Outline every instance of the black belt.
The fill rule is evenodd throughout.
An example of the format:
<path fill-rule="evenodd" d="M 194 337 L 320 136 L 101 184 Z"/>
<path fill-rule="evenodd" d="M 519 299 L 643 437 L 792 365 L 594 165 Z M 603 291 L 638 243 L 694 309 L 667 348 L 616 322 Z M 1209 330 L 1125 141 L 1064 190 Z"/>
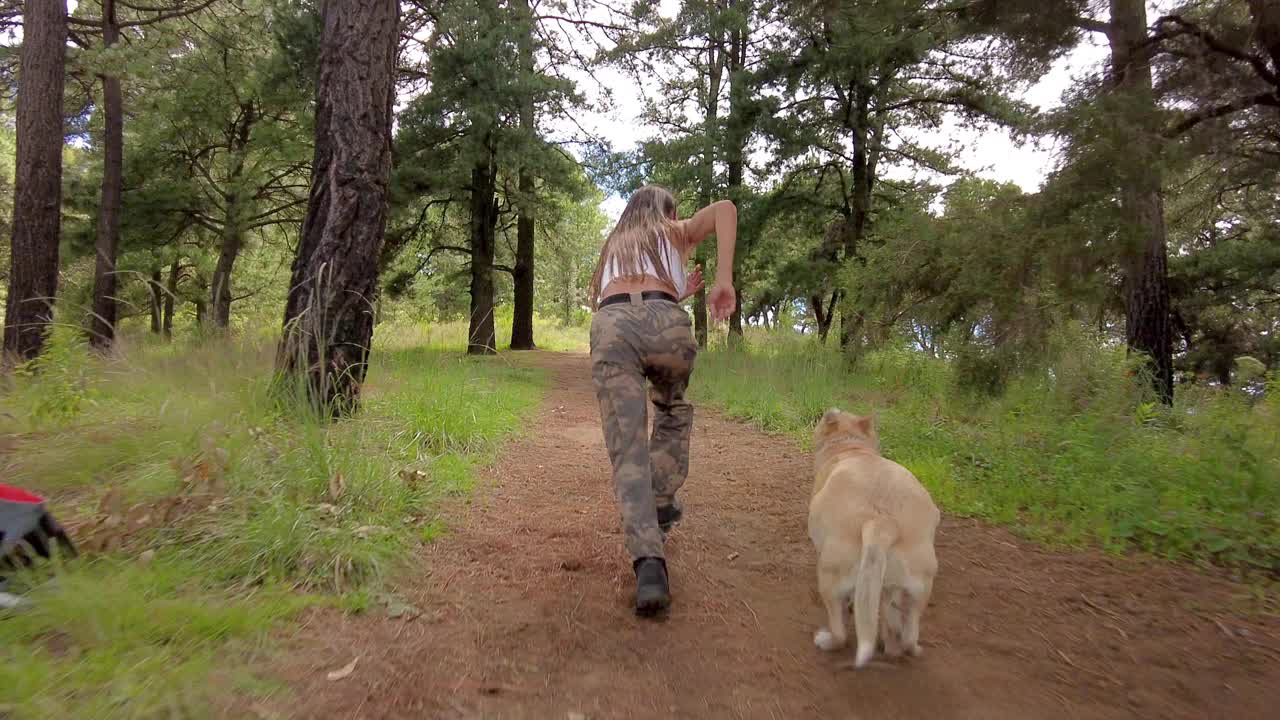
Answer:
<path fill-rule="evenodd" d="M 660 300 L 678 304 L 678 300 L 670 294 L 662 291 L 645 291 L 640 293 L 640 296 L 643 301 Z M 631 302 L 631 293 L 621 293 L 606 297 L 597 303 L 599 308 L 603 308 L 610 305 L 625 303 Z"/>

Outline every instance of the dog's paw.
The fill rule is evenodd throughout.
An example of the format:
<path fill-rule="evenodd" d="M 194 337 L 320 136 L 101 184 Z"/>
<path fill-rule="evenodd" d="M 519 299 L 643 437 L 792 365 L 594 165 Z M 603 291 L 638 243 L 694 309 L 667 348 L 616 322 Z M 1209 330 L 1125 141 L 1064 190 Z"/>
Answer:
<path fill-rule="evenodd" d="M 906 652 L 913 657 L 919 657 L 923 655 L 923 648 L 920 644 L 916 643 L 906 648 Z"/>
<path fill-rule="evenodd" d="M 814 636 L 814 642 L 815 646 L 824 651 L 833 651 L 838 649 L 843 646 L 843 642 L 838 641 L 836 637 L 828 630 L 824 628 L 817 631 Z"/>
<path fill-rule="evenodd" d="M 858 646 L 854 664 L 855 668 L 861 668 L 865 666 L 872 660 L 875 651 L 875 647 L 874 643 L 863 643 Z"/>
<path fill-rule="evenodd" d="M 887 657 L 894 658 L 902 657 L 905 647 L 901 636 L 898 632 L 888 631 L 881 634 L 877 646 L 877 650 L 883 652 Z"/>

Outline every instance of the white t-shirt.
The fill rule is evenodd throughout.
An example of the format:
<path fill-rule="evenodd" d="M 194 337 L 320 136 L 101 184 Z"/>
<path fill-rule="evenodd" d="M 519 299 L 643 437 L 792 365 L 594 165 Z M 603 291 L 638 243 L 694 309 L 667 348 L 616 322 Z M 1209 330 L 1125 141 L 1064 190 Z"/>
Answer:
<path fill-rule="evenodd" d="M 682 295 L 686 292 L 687 282 L 684 264 L 677 249 L 663 236 L 659 236 L 659 255 L 665 264 L 678 295 Z M 621 275 L 616 264 L 616 258 L 611 257 L 603 269 L 600 288 L 607 288 L 610 282 Z M 658 279 L 659 275 L 648 257 L 641 255 L 641 275 L 646 275 Z M 632 276 L 632 272 L 625 275 Z"/>

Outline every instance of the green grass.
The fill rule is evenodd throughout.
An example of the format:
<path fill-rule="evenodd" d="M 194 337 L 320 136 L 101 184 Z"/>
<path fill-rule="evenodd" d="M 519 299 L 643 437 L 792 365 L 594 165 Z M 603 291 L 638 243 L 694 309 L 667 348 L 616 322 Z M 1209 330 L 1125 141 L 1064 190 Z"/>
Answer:
<path fill-rule="evenodd" d="M 1078 337 L 1046 372 L 1013 381 L 1001 398 L 980 398 L 959 389 L 947 364 L 910 351 L 879 352 L 850 370 L 835 352 L 791 335 L 755 335 L 744 352 L 714 350 L 699 357 L 693 394 L 767 430 L 789 434 L 809 445 L 814 423 L 828 405 L 877 416 L 885 455 L 913 470 L 947 512 L 1001 523 L 1041 542 L 1098 546 L 1117 552 L 1136 549 L 1176 560 L 1209 563 L 1239 569 L 1257 578 L 1280 574 L 1280 384 L 1273 382 L 1266 399 L 1252 403 L 1240 393 L 1180 387 L 1177 406 L 1169 410 L 1147 401 L 1127 375 L 1122 350 L 1096 350 L 1098 342 Z"/>
<path fill-rule="evenodd" d="M 488 462 L 540 398 L 546 380 L 539 371 L 517 366 L 506 357 L 474 359 L 461 355 L 455 327 L 379 327 L 360 414 L 327 426 L 285 415 L 268 393 L 274 345 L 256 339 L 173 346 L 135 339 L 113 360 L 91 358 L 72 333 L 59 332 L 39 374 L 17 378 L 0 396 L 0 437 L 10 449 L 0 455 L 0 474 L 9 482 L 47 494 L 59 519 L 92 518 L 107 491 L 121 494 L 124 509 L 210 489 L 216 502 L 194 502 L 177 521 L 151 523 L 126 538 L 122 549 L 65 563 L 59 572 L 19 576 L 13 584 L 31 593 L 35 608 L 0 618 L 0 716 L 103 718 L 199 717 L 209 714 L 227 692 L 260 690 L 253 680 L 231 672 L 261 648 L 272 629 L 308 602 L 335 602 L 351 611 L 366 608 L 384 579 L 401 567 L 414 548 L 439 536 L 450 524 L 440 500 L 470 492 L 476 466 Z M 201 458 L 214 460 L 208 486 L 183 469 Z"/>
<path fill-rule="evenodd" d="M 587 352 L 589 348 L 589 330 L 588 326 L 567 325 L 535 315 L 534 322 L 534 332 L 535 342 L 539 349 L 560 352 Z M 467 342 L 468 323 L 464 320 L 449 322 L 400 323 L 396 329 L 397 334 L 407 334 L 424 346 L 458 348 L 465 347 Z M 499 353 L 509 348 L 512 322 L 510 306 L 501 306 L 495 313 L 495 332 Z"/>

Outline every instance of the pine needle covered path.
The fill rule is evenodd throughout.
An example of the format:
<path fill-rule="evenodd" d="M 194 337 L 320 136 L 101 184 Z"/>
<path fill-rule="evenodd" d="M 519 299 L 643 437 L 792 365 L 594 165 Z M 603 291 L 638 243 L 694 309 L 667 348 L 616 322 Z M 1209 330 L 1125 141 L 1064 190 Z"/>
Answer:
<path fill-rule="evenodd" d="M 335 718 L 888 718 L 1013 719 L 1050 718 L 1272 718 L 1280 682 L 1280 621 L 1237 612 L 1248 589 L 1186 569 L 1148 560 L 1109 558 L 1093 552 L 1053 553 L 974 520 L 944 518 L 937 542 L 941 568 L 923 628 L 924 657 L 897 665 L 853 672 L 848 653 L 823 654 L 810 641 L 822 617 L 805 523 L 812 458 L 789 440 L 771 437 L 698 406 L 689 481 L 683 493 L 687 516 L 668 541 L 674 609 L 664 622 L 639 621 L 628 610 L 633 577 L 624 556 L 586 356 L 532 352 L 509 361 L 538 364 L 555 375 L 540 412 L 521 439 L 509 445 L 470 500 L 452 513 L 452 532 L 423 551 L 419 571 L 397 591 L 410 611 L 374 611 L 354 616 L 318 610 L 290 642 L 287 654 L 269 670 L 291 690 L 254 708 L 264 717 Z"/>

